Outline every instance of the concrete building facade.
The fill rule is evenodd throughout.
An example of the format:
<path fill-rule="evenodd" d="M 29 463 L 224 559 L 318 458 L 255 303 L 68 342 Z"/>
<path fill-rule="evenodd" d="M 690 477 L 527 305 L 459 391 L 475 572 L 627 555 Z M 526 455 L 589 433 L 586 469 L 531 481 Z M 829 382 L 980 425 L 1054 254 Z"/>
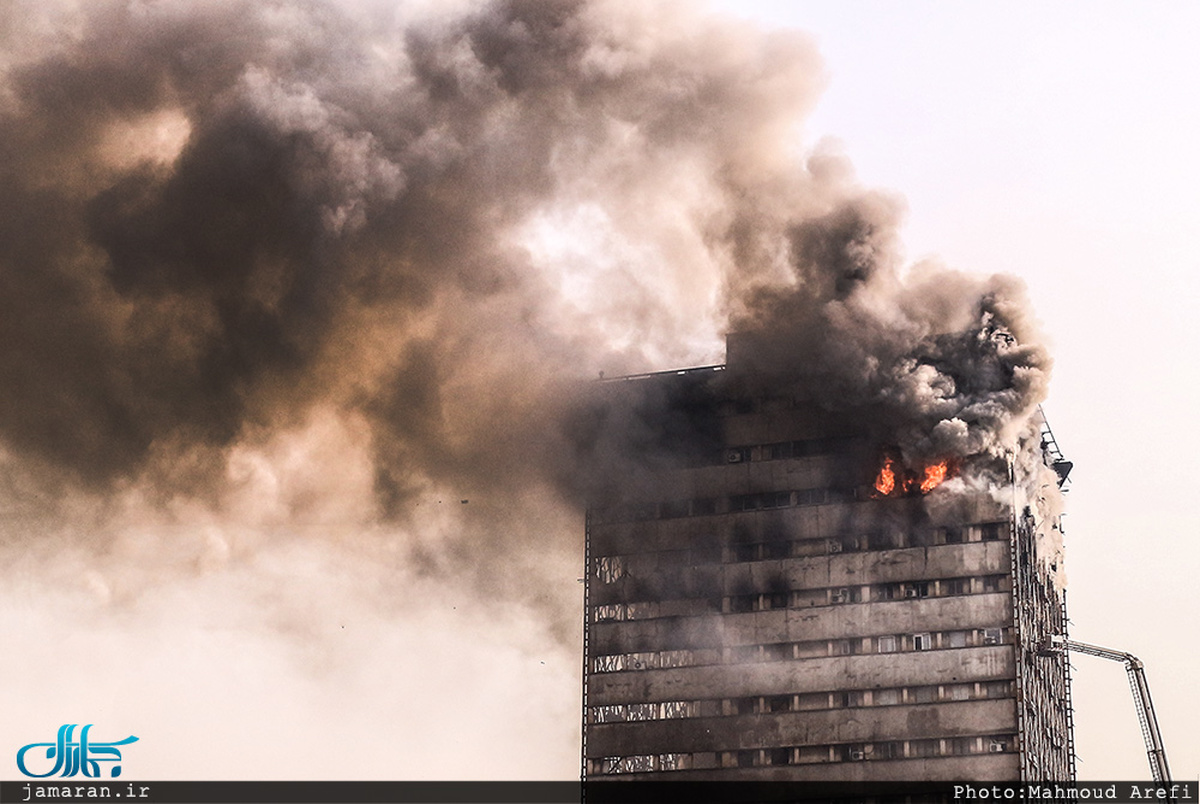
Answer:
<path fill-rule="evenodd" d="M 1058 780 L 1074 778 L 1067 664 L 1062 656 L 1037 651 L 1048 634 L 1065 634 L 1064 596 L 1054 581 L 1058 568 L 1036 554 L 1046 526 L 1007 489 L 949 495 L 892 466 L 887 447 L 859 423 L 791 397 L 740 393 L 723 365 L 605 382 L 614 393 L 641 397 L 649 386 L 660 399 L 677 459 L 654 466 L 590 508 L 587 519 L 583 774 L 587 778 L 710 780 Z"/>

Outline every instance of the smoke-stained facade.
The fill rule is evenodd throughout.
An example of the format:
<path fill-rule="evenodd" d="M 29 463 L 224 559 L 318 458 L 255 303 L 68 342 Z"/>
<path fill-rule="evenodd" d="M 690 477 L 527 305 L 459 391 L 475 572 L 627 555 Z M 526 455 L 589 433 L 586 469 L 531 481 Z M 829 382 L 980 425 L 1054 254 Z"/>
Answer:
<path fill-rule="evenodd" d="M 590 509 L 587 527 L 584 747 L 584 777 L 784 780 L 1073 779 L 1068 666 L 1062 657 L 1038 654 L 1046 635 L 1066 632 L 1058 553 L 1039 557 L 1037 544 L 1057 531 L 1057 518 L 1020 503 L 1027 480 L 1012 455 L 953 459 L 934 467 L 905 468 L 893 443 L 852 412 L 823 409 L 809 398 L 771 392 L 737 362 L 745 345 L 733 338 L 729 365 L 608 381 L 597 392 L 611 405 L 639 408 L 638 421 L 671 420 L 674 459 Z M 969 490 L 960 482 L 967 472 L 989 477 L 995 485 Z M 1023 446 L 1037 454 L 1043 445 L 1034 439 Z"/>

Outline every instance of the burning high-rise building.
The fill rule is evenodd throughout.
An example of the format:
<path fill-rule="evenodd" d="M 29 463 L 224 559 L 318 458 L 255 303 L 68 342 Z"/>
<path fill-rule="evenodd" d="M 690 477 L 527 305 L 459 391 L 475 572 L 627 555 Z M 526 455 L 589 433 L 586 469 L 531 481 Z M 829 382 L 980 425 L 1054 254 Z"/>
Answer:
<path fill-rule="evenodd" d="M 699 780 L 1060 780 L 1074 777 L 1068 666 L 1062 655 L 1038 655 L 1045 636 L 1066 633 L 1055 498 L 1065 468 L 1035 407 L 1008 450 L 920 452 L 903 443 L 906 424 L 869 405 L 822 405 L 820 393 L 788 381 L 765 338 L 733 337 L 727 364 L 602 382 L 606 415 L 636 431 L 629 441 L 647 459 L 591 507 L 587 526 L 584 721 L 584 777 Z M 978 368 L 1013 346 L 1010 334 L 990 329 L 977 348 Z"/>

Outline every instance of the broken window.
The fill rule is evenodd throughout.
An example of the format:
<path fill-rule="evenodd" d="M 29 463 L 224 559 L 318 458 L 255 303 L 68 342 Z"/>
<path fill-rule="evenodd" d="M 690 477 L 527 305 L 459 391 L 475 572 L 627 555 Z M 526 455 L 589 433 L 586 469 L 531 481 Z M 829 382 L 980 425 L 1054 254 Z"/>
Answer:
<path fill-rule="evenodd" d="M 637 755 L 639 756 L 622 757 L 620 765 L 620 773 L 641 773 L 653 771 L 654 755 Z"/>
<path fill-rule="evenodd" d="M 619 556 L 604 556 L 598 558 L 596 562 L 596 576 L 601 583 L 613 583 L 620 579 L 625 573 L 625 566 L 623 557 Z"/>
<path fill-rule="evenodd" d="M 626 719 L 631 722 L 636 722 L 653 720 L 658 719 L 658 709 L 657 704 L 649 703 L 631 703 L 626 706 Z"/>
<path fill-rule="evenodd" d="M 662 703 L 662 718 L 667 719 L 676 719 L 693 717 L 696 709 L 695 702 L 685 701 L 668 701 Z"/>
<path fill-rule="evenodd" d="M 595 658 L 593 664 L 593 672 L 599 673 L 614 672 L 624 669 L 621 655 L 603 655 Z"/>
<path fill-rule="evenodd" d="M 990 628 L 983 631 L 983 645 L 998 645 L 1002 643 L 1003 639 L 1003 630 L 998 628 Z"/>
<path fill-rule="evenodd" d="M 624 719 L 624 710 L 623 706 L 616 705 L 592 706 L 592 722 L 599 723 L 622 722 Z"/>
<path fill-rule="evenodd" d="M 785 747 L 783 748 L 772 748 L 767 751 L 766 756 L 768 764 L 778 766 L 791 764 L 792 749 Z"/>
<path fill-rule="evenodd" d="M 618 604 L 607 604 L 598 606 L 594 610 L 594 622 L 617 621 L 621 621 L 626 619 L 626 611 L 625 606 Z"/>
<path fill-rule="evenodd" d="M 657 656 L 658 659 L 657 666 L 661 668 L 670 668 L 686 666 L 695 664 L 695 659 L 691 650 L 669 650 L 659 652 Z"/>

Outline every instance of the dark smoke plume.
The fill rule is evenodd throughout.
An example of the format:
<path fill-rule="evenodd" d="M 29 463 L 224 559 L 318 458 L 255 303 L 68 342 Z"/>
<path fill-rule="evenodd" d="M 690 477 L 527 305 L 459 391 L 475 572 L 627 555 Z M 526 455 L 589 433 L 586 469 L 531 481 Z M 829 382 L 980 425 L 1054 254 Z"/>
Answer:
<path fill-rule="evenodd" d="M 970 277 L 927 264 L 906 270 L 897 243 L 898 202 L 858 187 L 843 159 L 827 147 L 800 153 L 801 125 L 825 78 L 809 38 L 697 14 L 690 3 L 501 0 L 457 5 L 313 2 L 106 2 L 77 4 L 11 3 L 0 11 L 0 504 L 6 516 L 0 570 L 41 584 L 84 586 L 105 607 L 136 607 L 148 588 L 216 572 L 232 585 L 210 594 L 266 600 L 271 628 L 325 645 L 322 617 L 356 594 L 405 611 L 399 579 L 453 578 L 468 602 L 509 601 L 529 609 L 569 660 L 575 631 L 582 496 L 604 484 L 587 469 L 627 458 L 637 424 L 590 417 L 584 378 L 721 360 L 723 333 L 742 331 L 750 358 L 827 406 L 877 413 L 906 458 L 1002 452 L 1026 432 L 1049 366 L 1014 279 Z M 315 551 L 295 567 L 323 566 L 359 581 L 295 603 L 292 570 L 255 573 L 256 563 L 285 550 Z"/>

